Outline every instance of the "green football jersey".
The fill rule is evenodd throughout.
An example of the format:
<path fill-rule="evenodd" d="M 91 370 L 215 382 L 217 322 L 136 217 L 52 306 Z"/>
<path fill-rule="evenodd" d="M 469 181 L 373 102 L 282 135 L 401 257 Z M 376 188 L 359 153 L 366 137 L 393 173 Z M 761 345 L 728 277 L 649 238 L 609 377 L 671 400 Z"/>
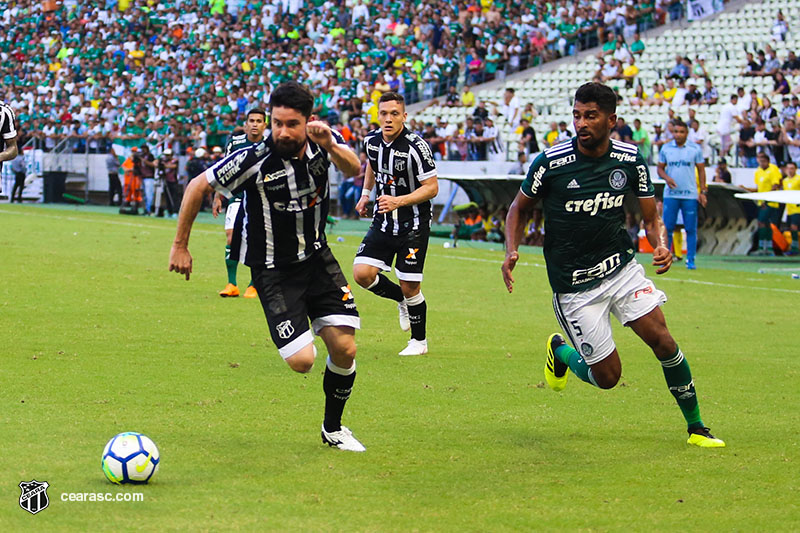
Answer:
<path fill-rule="evenodd" d="M 246 134 L 240 134 L 231 136 L 226 146 L 225 153 L 226 157 L 234 152 L 252 145 L 256 144 L 248 139 Z M 231 197 L 230 202 L 242 201 L 244 193 L 240 193 Z"/>
<path fill-rule="evenodd" d="M 541 154 L 534 160 L 521 187 L 521 192 L 529 198 L 542 198 L 545 224 L 544 252 L 549 280 L 553 291 L 557 293 L 579 292 L 596 286 L 605 278 L 614 274 L 634 258 L 635 248 L 626 229 L 623 205 L 626 193 L 631 192 L 640 198 L 654 197 L 654 189 L 646 163 L 635 145 L 612 140 L 607 153 L 599 158 L 586 157 L 577 149 L 577 137 L 552 147 Z"/>

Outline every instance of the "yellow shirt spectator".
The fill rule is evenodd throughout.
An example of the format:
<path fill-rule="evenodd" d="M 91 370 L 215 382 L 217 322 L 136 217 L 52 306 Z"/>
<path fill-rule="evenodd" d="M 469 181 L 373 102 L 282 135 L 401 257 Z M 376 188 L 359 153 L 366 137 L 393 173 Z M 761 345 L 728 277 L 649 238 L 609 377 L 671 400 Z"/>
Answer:
<path fill-rule="evenodd" d="M 800 175 L 796 175 L 792 177 L 788 177 L 783 179 L 783 190 L 800 190 Z M 789 215 L 800 214 L 800 205 L 796 204 L 787 204 L 786 210 L 786 214 Z"/>
<path fill-rule="evenodd" d="M 767 169 L 757 168 L 754 178 L 758 193 L 759 192 L 767 192 L 772 191 L 775 185 L 780 185 L 782 180 L 782 175 L 779 169 L 776 165 L 770 163 Z M 780 204 L 771 202 L 766 204 L 770 207 L 778 208 Z M 759 202 L 759 205 L 763 205 L 763 202 Z"/>
<path fill-rule="evenodd" d="M 670 89 L 666 89 L 663 93 L 663 99 L 667 101 L 667 102 L 671 102 L 675 95 L 678 89 L 674 87 Z"/>
<path fill-rule="evenodd" d="M 639 67 L 634 64 L 628 64 L 623 70 L 623 77 L 628 78 L 632 78 L 638 74 L 640 70 L 639 71 Z"/>
<path fill-rule="evenodd" d="M 471 107 L 475 105 L 475 94 L 470 90 L 468 90 L 462 94 L 461 100 L 463 107 Z"/>

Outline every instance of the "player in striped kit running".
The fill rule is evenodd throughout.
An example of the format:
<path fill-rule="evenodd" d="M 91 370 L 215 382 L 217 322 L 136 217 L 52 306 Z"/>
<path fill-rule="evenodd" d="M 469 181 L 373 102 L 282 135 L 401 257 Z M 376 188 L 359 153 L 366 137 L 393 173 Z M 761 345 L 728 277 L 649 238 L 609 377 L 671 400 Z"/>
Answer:
<path fill-rule="evenodd" d="M 186 191 L 171 252 L 169 269 L 189 277 L 192 271 L 192 258 L 188 248 L 190 230 L 205 196 L 215 190 L 229 197 L 244 191 L 243 208 L 246 214 L 244 263 L 251 267 L 254 283 L 264 311 L 272 339 L 280 354 L 292 370 L 302 373 L 310 372 L 315 359 L 314 332 L 322 338 L 328 351 L 323 383 L 325 411 L 321 432 L 323 442 L 343 450 L 362 452 L 366 449 L 341 422 L 344 407 L 351 393 L 356 374 L 354 332 L 361 324 L 350 287 L 327 243 L 325 228 L 329 207 L 329 167 L 332 163 L 346 175 L 354 175 L 360 171 L 360 160 L 347 146 L 343 138 L 323 122 L 309 120 L 315 99 L 307 88 L 295 81 L 278 85 L 270 97 L 270 132 L 263 141 L 232 153 L 191 181 Z"/>
<path fill-rule="evenodd" d="M 436 168 L 430 148 L 426 141 L 405 127 L 406 114 L 404 99 L 398 93 L 388 92 L 382 95 L 378 103 L 380 128 L 370 133 L 364 143 L 368 161 L 362 195 L 355 209 L 362 216 L 366 215 L 369 200 L 374 188 L 377 187 L 372 225 L 358 249 L 354 262 L 354 277 L 357 283 L 377 295 L 398 303 L 400 327 L 405 331 L 411 330 L 411 339 L 399 355 L 422 355 L 428 352 L 426 331 L 427 305 L 420 288 L 423 277 L 423 270 L 428 244 L 432 214 L 431 200 L 439 192 Z M 399 285 L 390 280 L 380 271 L 390 271 L 393 261 Z"/>

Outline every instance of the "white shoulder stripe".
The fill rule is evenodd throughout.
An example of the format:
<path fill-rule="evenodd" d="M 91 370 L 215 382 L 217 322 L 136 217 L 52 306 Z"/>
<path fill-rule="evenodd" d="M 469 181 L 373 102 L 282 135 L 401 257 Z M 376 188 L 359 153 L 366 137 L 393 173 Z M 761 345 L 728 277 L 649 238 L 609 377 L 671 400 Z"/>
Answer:
<path fill-rule="evenodd" d="M 545 150 L 545 154 L 548 156 L 558 155 L 572 151 L 573 147 L 571 142 L 565 142 Z"/>
<path fill-rule="evenodd" d="M 637 153 L 639 148 L 635 145 L 628 143 L 612 139 L 612 146 L 616 149 L 633 153 Z"/>

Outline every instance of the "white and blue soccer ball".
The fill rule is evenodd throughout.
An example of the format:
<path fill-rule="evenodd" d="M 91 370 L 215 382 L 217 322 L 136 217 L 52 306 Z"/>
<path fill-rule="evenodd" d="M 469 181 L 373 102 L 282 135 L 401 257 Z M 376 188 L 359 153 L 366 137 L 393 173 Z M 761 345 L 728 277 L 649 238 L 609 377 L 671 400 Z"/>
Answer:
<path fill-rule="evenodd" d="M 116 484 L 124 484 L 128 483 L 137 484 L 147 483 L 157 471 L 160 461 L 160 454 L 154 442 L 148 437 L 140 433 L 132 432 L 124 432 L 113 437 L 106 445 L 102 457 L 102 469 L 107 479 Z"/>

